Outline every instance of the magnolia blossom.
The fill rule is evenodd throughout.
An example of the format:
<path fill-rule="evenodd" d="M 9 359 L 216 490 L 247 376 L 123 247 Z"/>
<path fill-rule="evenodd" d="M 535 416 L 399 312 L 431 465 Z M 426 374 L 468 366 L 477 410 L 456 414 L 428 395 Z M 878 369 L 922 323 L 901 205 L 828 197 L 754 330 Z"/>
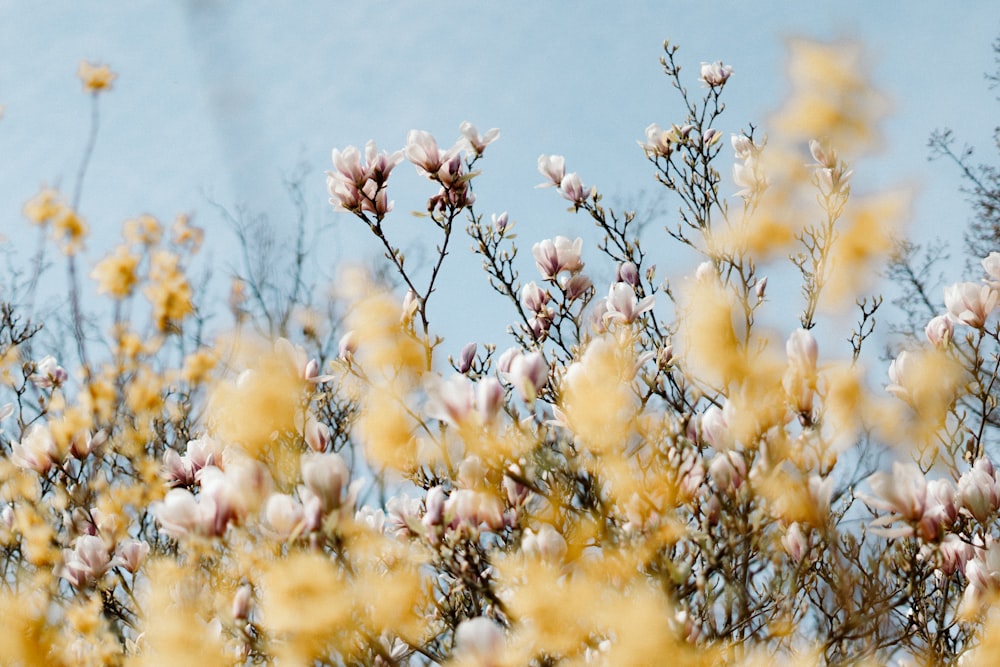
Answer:
<path fill-rule="evenodd" d="M 975 549 L 975 555 L 965 563 L 964 572 L 968 583 L 963 596 L 960 612 L 964 615 L 971 615 L 975 614 L 988 594 L 1000 591 L 1000 545 L 988 535 L 986 546 Z"/>
<path fill-rule="evenodd" d="M 800 562 L 807 551 L 809 547 L 809 538 L 803 531 L 799 523 L 792 523 L 787 529 L 785 534 L 781 540 L 782 545 L 789 557 L 796 563 Z"/>
<path fill-rule="evenodd" d="M 563 156 L 554 155 L 550 156 L 544 154 L 539 156 L 538 161 L 538 171 L 549 181 L 538 186 L 539 187 L 560 187 L 565 176 L 565 160 Z"/>
<path fill-rule="evenodd" d="M 471 369 L 476 356 L 477 348 L 477 344 L 474 342 L 470 342 L 465 345 L 460 352 L 457 368 L 460 373 L 466 373 Z"/>
<path fill-rule="evenodd" d="M 716 87 L 723 86 L 733 73 L 733 67 L 724 64 L 720 61 L 712 63 L 702 62 L 700 72 L 700 78 L 708 87 Z"/>
<path fill-rule="evenodd" d="M 460 125 L 459 130 L 463 138 L 463 142 L 467 151 L 477 156 L 481 156 L 487 146 L 496 140 L 500 135 L 500 131 L 497 127 L 491 129 L 481 136 L 475 126 L 466 120 Z"/>
<path fill-rule="evenodd" d="M 559 187 L 560 193 L 563 197 L 576 205 L 580 205 L 586 201 L 588 194 L 585 190 L 581 180 L 576 172 L 565 175 Z"/>
<path fill-rule="evenodd" d="M 112 565 L 112 560 L 107 547 L 103 539 L 95 535 L 82 535 L 75 540 L 73 549 L 64 551 L 64 563 L 59 575 L 67 580 L 76 588 L 80 588 L 101 578 Z"/>
<path fill-rule="evenodd" d="M 726 493 L 732 493 L 739 489 L 747 475 L 746 461 L 742 453 L 734 449 L 717 453 L 708 467 L 709 474 L 718 489 Z"/>
<path fill-rule="evenodd" d="M 651 158 L 660 157 L 669 157 L 673 150 L 673 146 L 674 134 L 670 131 L 665 131 L 657 123 L 652 123 L 645 129 L 646 143 L 639 142 L 647 156 Z"/>
<path fill-rule="evenodd" d="M 567 551 L 567 544 L 565 539 L 551 524 L 543 523 L 536 532 L 531 529 L 526 529 L 522 538 L 521 547 L 522 552 L 528 556 L 537 557 L 553 563 L 560 563 Z"/>
<path fill-rule="evenodd" d="M 118 543 L 115 552 L 115 557 L 111 564 L 114 566 L 120 566 L 132 574 L 136 573 L 146 558 L 150 550 L 150 546 L 147 542 L 135 539 L 129 538 Z"/>
<path fill-rule="evenodd" d="M 546 305 L 551 300 L 551 296 L 547 291 L 542 289 L 533 280 L 522 287 L 521 300 L 522 304 L 528 311 L 537 314 L 550 312 Z M 552 312 L 553 317 L 555 312 Z"/>
<path fill-rule="evenodd" d="M 544 279 L 549 280 L 553 279 L 562 271 L 573 273 L 580 271 L 583 267 L 583 263 L 581 259 L 583 240 L 579 237 L 573 241 L 563 236 L 556 236 L 555 239 L 547 239 L 533 245 L 532 252 L 539 271 Z"/>
<path fill-rule="evenodd" d="M 1000 281 L 1000 252 L 993 251 L 987 257 L 983 259 L 981 263 L 984 269 L 993 281 Z"/>
<path fill-rule="evenodd" d="M 462 621 L 455 630 L 455 653 L 457 657 L 479 667 L 496 667 L 502 663 L 502 656 L 505 646 L 504 630 L 494 621 L 485 617 L 477 617 Z"/>
<path fill-rule="evenodd" d="M 629 324 L 635 321 L 639 316 L 653 308 L 655 301 L 653 296 L 647 296 L 639 301 L 632 286 L 623 282 L 618 282 L 611 285 L 606 302 L 606 311 L 603 316 L 605 322 L 611 321 L 623 324 Z"/>
<path fill-rule="evenodd" d="M 455 374 L 445 382 L 438 375 L 431 375 L 426 382 L 427 400 L 425 407 L 425 411 L 429 416 L 457 427 L 461 426 L 472 411 L 475 404 L 475 391 L 472 381 L 463 374 Z"/>
<path fill-rule="evenodd" d="M 451 493 L 444 504 L 444 516 L 452 520 L 452 525 L 456 527 L 464 525 L 477 529 L 496 530 L 504 525 L 503 507 L 499 498 L 489 493 L 467 489 L 457 489 Z"/>
<path fill-rule="evenodd" d="M 418 130 L 411 130 L 407 136 L 404 152 L 407 159 L 416 166 L 419 172 L 430 178 L 435 178 L 442 166 L 456 154 L 455 148 L 442 152 L 433 136 L 429 132 Z"/>
<path fill-rule="evenodd" d="M 982 328 L 989 316 L 995 308 L 1000 300 L 1000 293 L 992 285 L 970 282 L 952 284 L 944 289 L 944 299 L 948 314 L 954 321 L 975 328 Z"/>
<path fill-rule="evenodd" d="M 525 353 L 516 348 L 512 348 L 498 360 L 498 369 L 505 377 L 506 381 L 510 383 L 526 401 L 533 401 L 537 394 L 548 382 L 549 366 L 541 352 L 533 352 Z"/>
<path fill-rule="evenodd" d="M 767 180 L 764 174 L 759 155 L 761 147 L 754 144 L 752 140 L 744 135 L 731 135 L 731 142 L 737 159 L 742 162 L 733 165 L 733 182 L 742 189 L 736 194 L 748 200 L 763 191 L 767 186 Z"/>
<path fill-rule="evenodd" d="M 66 371 L 60 366 L 54 357 L 50 355 L 45 357 L 35 365 L 35 373 L 31 374 L 28 379 L 36 386 L 42 388 L 47 388 L 58 387 L 65 382 L 68 376 Z"/>
<path fill-rule="evenodd" d="M 1000 490 L 993 465 L 988 459 L 980 458 L 974 465 L 959 478 L 957 488 L 957 496 L 962 509 L 982 524 L 1000 508 Z"/>
<path fill-rule="evenodd" d="M 264 516 L 270 529 L 278 539 L 285 540 L 296 537 L 306 530 L 306 513 L 301 503 L 290 495 L 275 493 L 268 498 L 264 507 Z"/>
<path fill-rule="evenodd" d="M 891 473 L 877 472 L 869 478 L 868 482 L 876 496 L 860 495 L 865 502 L 877 509 L 892 513 L 876 520 L 873 524 L 875 531 L 888 536 L 903 536 L 916 534 L 924 540 L 936 540 L 942 532 L 955 519 L 954 491 L 949 480 L 940 480 L 928 483 L 922 471 L 913 463 L 905 464 L 894 462 Z M 910 525 L 893 529 L 883 528 L 897 520 L 902 520 Z"/>
<path fill-rule="evenodd" d="M 361 153 L 356 147 L 350 146 L 342 152 L 336 148 L 332 152 L 332 161 L 336 171 L 327 171 L 327 187 L 331 203 L 336 209 L 359 213 L 365 211 L 381 216 L 392 210 L 392 202 L 387 200 L 385 184 L 391 171 L 403 158 L 403 152 L 399 151 L 389 154 L 385 152 L 379 153 L 375 142 L 371 141 L 365 145 L 365 159 L 362 163 Z"/>
<path fill-rule="evenodd" d="M 18 467 L 34 471 L 41 474 L 48 472 L 58 457 L 58 450 L 56 444 L 48 427 L 44 422 L 37 422 L 30 426 L 20 442 L 11 443 L 10 461 Z"/>
<path fill-rule="evenodd" d="M 926 326 L 924 330 L 926 338 L 932 345 L 939 346 L 947 346 L 953 338 L 954 332 L 954 324 L 950 318 L 946 315 L 940 315 L 931 319 Z"/>
<path fill-rule="evenodd" d="M 346 488 L 349 477 L 349 470 L 346 463 L 338 453 L 331 453 L 321 454 L 312 453 L 301 456 L 301 470 L 303 482 L 308 490 L 319 500 L 323 513 L 339 508 L 343 504 L 342 493 Z"/>

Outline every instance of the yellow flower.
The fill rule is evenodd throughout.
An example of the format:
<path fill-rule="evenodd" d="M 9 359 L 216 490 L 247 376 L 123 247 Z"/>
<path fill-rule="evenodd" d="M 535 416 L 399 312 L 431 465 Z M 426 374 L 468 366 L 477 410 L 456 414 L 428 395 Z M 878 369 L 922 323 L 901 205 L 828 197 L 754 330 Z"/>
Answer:
<path fill-rule="evenodd" d="M 203 230 L 190 224 L 190 216 L 183 214 L 176 217 L 172 226 L 173 238 L 173 244 L 180 246 L 188 246 L 191 252 L 197 252 L 203 240 L 204 234 Z"/>
<path fill-rule="evenodd" d="M 116 248 L 114 254 L 108 256 L 96 265 L 90 276 L 98 282 L 98 294 L 108 294 L 117 300 L 130 296 L 137 281 L 136 268 L 140 260 L 139 256 L 130 253 L 127 246 L 121 245 Z"/>
<path fill-rule="evenodd" d="M 84 240 L 88 232 L 88 227 L 85 221 L 73 210 L 66 206 L 59 206 L 52 221 L 54 238 L 60 242 L 62 252 L 67 255 L 74 255 L 83 249 Z"/>
<path fill-rule="evenodd" d="M 112 82 L 117 78 L 117 74 L 112 71 L 109 66 L 92 64 L 86 61 L 81 61 L 77 73 L 77 75 L 83 83 L 84 92 L 90 93 L 95 95 L 103 91 L 111 89 Z"/>
<path fill-rule="evenodd" d="M 123 235 L 127 242 L 136 244 L 140 244 L 149 246 L 157 244 L 160 240 L 162 235 L 162 225 L 153 215 L 143 214 L 134 219 L 126 220 L 123 226 Z"/>
<path fill-rule="evenodd" d="M 153 317 L 159 331 L 166 331 L 176 326 L 184 317 L 193 312 L 192 291 L 184 273 L 178 268 L 179 258 L 171 253 L 163 251 L 153 254 L 151 259 L 150 284 L 143 292 L 153 307 Z"/>
<path fill-rule="evenodd" d="M 43 188 L 23 206 L 23 213 L 34 225 L 43 225 L 51 221 L 62 209 L 63 205 L 58 191 L 48 188 Z"/>

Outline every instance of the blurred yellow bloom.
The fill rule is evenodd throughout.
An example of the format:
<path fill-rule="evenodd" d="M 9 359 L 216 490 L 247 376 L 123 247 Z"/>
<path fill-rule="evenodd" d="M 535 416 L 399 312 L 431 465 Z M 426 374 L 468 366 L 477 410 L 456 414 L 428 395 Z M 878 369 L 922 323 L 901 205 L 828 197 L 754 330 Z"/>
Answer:
<path fill-rule="evenodd" d="M 113 254 L 108 256 L 96 265 L 90 275 L 98 284 L 98 293 L 107 294 L 116 299 L 123 299 L 131 294 L 137 281 L 136 269 L 140 260 L 139 256 L 132 254 L 126 245 L 119 245 Z"/>
<path fill-rule="evenodd" d="M 60 243 L 62 252 L 67 255 L 74 255 L 83 249 L 84 241 L 89 230 L 85 221 L 73 210 L 66 206 L 60 206 L 52 219 L 54 238 Z"/>
<path fill-rule="evenodd" d="M 32 198 L 26 202 L 23 208 L 23 213 L 34 225 L 43 225 L 51 221 L 61 210 L 64 206 L 58 191 L 50 188 L 43 188 Z"/>
<path fill-rule="evenodd" d="M 117 74 L 112 71 L 108 65 L 98 65 L 92 64 L 86 61 L 81 61 L 77 73 L 77 75 L 83 83 L 84 92 L 90 93 L 95 95 L 103 91 L 111 89 L 112 82 L 117 78 Z"/>
<path fill-rule="evenodd" d="M 126 220 L 123 226 L 123 235 L 126 241 L 130 243 L 139 244 L 150 246 L 157 244 L 161 240 L 163 229 L 161 223 L 152 215 L 145 214 L 133 219 Z"/>

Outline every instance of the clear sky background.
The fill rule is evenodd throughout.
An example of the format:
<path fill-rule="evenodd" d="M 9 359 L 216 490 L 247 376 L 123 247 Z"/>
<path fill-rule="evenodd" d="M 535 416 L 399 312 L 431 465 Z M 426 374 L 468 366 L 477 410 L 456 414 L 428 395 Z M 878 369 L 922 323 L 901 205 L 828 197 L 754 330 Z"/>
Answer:
<path fill-rule="evenodd" d="M 479 212 L 508 211 L 518 226 L 524 280 L 536 279 L 530 243 L 559 234 L 586 237 L 592 253 L 595 236 L 587 219 L 567 213 L 565 203 L 553 190 L 535 190 L 539 153 L 565 154 L 568 167 L 613 202 L 660 192 L 637 143 L 649 123 L 682 122 L 683 111 L 658 62 L 665 37 L 678 44 L 694 90 L 700 61 L 722 60 L 736 69 L 727 87 L 726 135 L 753 123 L 762 126 L 784 95 L 787 38 L 856 39 L 866 44 L 873 82 L 893 101 L 893 115 L 883 128 L 885 151 L 856 165 L 856 192 L 900 182 L 917 188 L 911 229 L 917 238 L 958 237 L 970 213 L 959 193 L 957 171 L 944 163 L 927 163 L 927 138 L 933 129 L 948 126 L 992 157 L 989 145 L 999 106 L 983 75 L 994 68 L 991 44 L 1000 34 L 1000 8 L 994 0 L 955 3 L 843 1 L 839 2 L 341 2 L 326 0 L 280 3 L 210 0 L 109 2 L 0 0 L 0 103 L 7 108 L 0 124 L 0 232 L 23 256 L 31 252 L 20 207 L 44 183 L 70 189 L 86 138 L 90 107 L 74 74 L 81 58 L 110 64 L 119 75 L 113 92 L 101 99 L 102 124 L 80 209 L 94 230 L 85 260 L 89 268 L 111 247 L 124 220 L 146 211 L 166 220 L 187 211 L 207 230 L 207 245 L 219 276 L 234 264 L 233 236 L 209 200 L 266 214 L 286 238 L 292 221 L 281 179 L 303 162 L 309 170 L 305 183 L 318 229 L 316 270 L 334 276 L 337 262 L 376 257 L 377 251 L 356 219 L 329 209 L 324 181 L 331 149 L 373 140 L 386 149 L 402 148 L 408 129 L 426 129 L 450 146 L 462 121 L 503 132 L 487 153 L 476 186 Z M 490 292 L 464 237 L 459 237 L 430 318 L 449 340 L 444 352 L 455 352 L 469 339 L 503 343 L 504 301 Z M 404 163 L 390 182 L 397 209 L 389 229 L 412 244 L 427 238 L 429 222 L 410 217 L 435 190 Z M 665 244 L 656 261 L 662 274 L 678 277 L 688 269 Z M 612 276 L 611 266 L 590 272 L 601 294 Z M 49 287 L 58 292 L 64 275 L 57 271 Z"/>

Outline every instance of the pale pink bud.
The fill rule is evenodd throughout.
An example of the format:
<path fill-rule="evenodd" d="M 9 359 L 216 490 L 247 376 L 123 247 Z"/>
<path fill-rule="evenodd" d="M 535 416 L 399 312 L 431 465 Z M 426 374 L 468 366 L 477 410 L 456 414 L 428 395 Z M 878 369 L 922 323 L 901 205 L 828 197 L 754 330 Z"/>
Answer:
<path fill-rule="evenodd" d="M 509 374 L 512 361 L 523 353 L 519 348 L 513 347 L 514 348 L 509 348 L 497 359 L 497 371 L 504 375 Z"/>
<path fill-rule="evenodd" d="M 561 185 L 565 175 L 565 160 L 563 156 L 551 155 L 539 155 L 538 162 L 538 171 L 549 181 L 537 187 L 548 187 L 553 186 L 558 187 Z"/>
<path fill-rule="evenodd" d="M 544 313 L 546 309 L 546 304 L 552 299 L 547 291 L 541 289 L 533 280 L 522 287 L 521 301 L 526 310 L 533 313 Z"/>
<path fill-rule="evenodd" d="M 305 515 L 302 505 L 292 496 L 286 494 L 274 493 L 266 500 L 264 514 L 270 528 L 279 539 L 287 539 L 294 536 L 298 536 L 305 528 Z"/>
<path fill-rule="evenodd" d="M 173 489 L 168 491 L 163 500 L 153 505 L 153 513 L 160 525 L 160 530 L 170 536 L 175 538 L 181 538 L 189 533 L 194 532 L 199 522 L 199 506 L 194 496 L 185 489 Z"/>
<path fill-rule="evenodd" d="M 310 449 L 315 452 L 322 452 L 326 451 L 332 440 L 331 432 L 328 425 L 319 421 L 310 413 L 306 418 L 306 423 L 303 436 Z"/>
<path fill-rule="evenodd" d="M 975 465 L 958 479 L 957 494 L 960 505 L 979 522 L 983 523 L 995 512 L 1000 508 L 1000 496 L 994 476 L 985 465 Z"/>
<path fill-rule="evenodd" d="M 130 573 L 136 573 L 146 558 L 150 550 L 150 546 L 147 542 L 129 538 L 119 542 L 116 548 L 116 557 L 112 565 L 119 565 L 125 568 Z"/>
<path fill-rule="evenodd" d="M 722 134 L 720 131 L 713 128 L 709 128 L 702 133 L 702 144 L 707 147 L 715 144 L 722 140 Z"/>
<path fill-rule="evenodd" d="M 445 508 L 447 497 L 443 488 L 439 486 L 435 486 L 428 490 L 425 500 L 425 512 L 421 522 L 426 528 L 441 526 L 444 520 Z"/>
<path fill-rule="evenodd" d="M 320 500 L 323 511 L 328 512 L 341 506 L 342 502 L 342 491 L 345 487 L 349 478 L 349 470 L 343 458 L 338 453 L 328 453 L 324 454 L 306 454 L 301 457 L 301 468 L 303 483 Z"/>
<path fill-rule="evenodd" d="M 496 230 L 502 234 L 509 226 L 509 218 L 508 213 L 505 211 L 500 214 L 491 214 L 491 220 L 493 225 Z"/>
<path fill-rule="evenodd" d="M 718 450 L 726 450 L 732 448 L 734 441 L 723 412 L 718 406 L 712 405 L 700 416 L 700 435 L 702 440 Z"/>
<path fill-rule="evenodd" d="M 536 556 L 548 562 L 557 563 L 561 562 L 567 551 L 567 543 L 563 537 L 551 524 L 543 523 L 536 533 L 530 529 L 525 530 L 520 549 L 528 556 Z"/>
<path fill-rule="evenodd" d="M 982 260 L 982 265 L 987 274 L 995 281 L 1000 281 L 1000 253 L 996 252 L 991 252 L 987 257 Z"/>
<path fill-rule="evenodd" d="M 471 664 L 483 667 L 494 667 L 500 664 L 505 645 L 504 630 L 495 622 L 485 617 L 480 616 L 462 621 L 455 630 L 455 651 L 456 655 Z"/>
<path fill-rule="evenodd" d="M 756 282 L 755 287 L 755 294 L 758 301 L 762 301 L 765 297 L 766 290 L 767 284 L 767 277 L 764 277 Z"/>
<path fill-rule="evenodd" d="M 400 319 L 401 323 L 409 323 L 413 318 L 420 306 L 420 299 L 413 289 L 409 289 L 404 298 L 402 305 Z"/>
<path fill-rule="evenodd" d="M 792 523 L 787 529 L 785 534 L 781 540 L 782 546 L 793 562 L 800 562 L 808 549 L 809 543 L 809 538 L 802 530 L 798 523 Z"/>
<path fill-rule="evenodd" d="M 559 277 L 559 284 L 567 299 L 571 301 L 581 298 L 594 286 L 588 276 L 580 273 L 568 276 L 564 275 Z"/>
<path fill-rule="evenodd" d="M 234 596 L 232 607 L 232 614 L 235 620 L 246 620 L 249 616 L 252 602 L 253 592 L 250 585 L 243 583 L 237 590 Z"/>
<path fill-rule="evenodd" d="M 740 452 L 732 449 L 717 453 L 709 467 L 709 473 L 719 490 L 725 492 L 733 492 L 741 487 L 747 473 L 745 460 Z"/>
<path fill-rule="evenodd" d="M 559 188 L 560 193 L 563 197 L 576 205 L 583 204 L 589 196 L 583 185 L 581 180 L 576 172 L 565 175 Z"/>
<path fill-rule="evenodd" d="M 720 61 L 712 63 L 703 62 L 701 65 L 700 78 L 708 87 L 716 87 L 723 86 L 733 73 L 733 67 L 725 65 Z"/>
<path fill-rule="evenodd" d="M 815 370 L 818 357 L 818 345 L 815 339 L 809 331 L 801 328 L 791 333 L 786 343 L 786 353 L 790 364 L 802 369 Z"/>
<path fill-rule="evenodd" d="M 341 337 L 338 346 L 338 355 L 340 359 L 345 360 L 352 356 L 357 350 L 357 341 L 353 331 L 349 331 Z"/>
<path fill-rule="evenodd" d="M 471 368 L 476 356 L 477 348 L 477 344 L 474 342 L 470 342 L 463 347 L 460 353 L 457 368 L 460 373 L 467 373 Z"/>
<path fill-rule="evenodd" d="M 490 377 L 484 377 L 477 382 L 476 389 L 476 407 L 481 419 L 484 424 L 491 424 L 496 420 L 503 407 L 505 395 L 503 388 L 499 382 L 494 378 Z"/>
<path fill-rule="evenodd" d="M 959 570 L 963 570 L 975 553 L 974 547 L 954 533 L 948 533 L 943 538 L 938 547 L 941 558 L 940 566 L 943 574 L 950 575 Z"/>
<path fill-rule="evenodd" d="M 748 136 L 732 134 L 731 137 L 731 142 L 736 158 L 740 160 L 745 160 L 756 153 L 757 148 Z"/>
<path fill-rule="evenodd" d="M 639 285 L 639 275 L 637 267 L 634 263 L 629 261 L 621 264 L 617 267 L 616 274 L 616 282 L 620 282 L 625 283 L 634 288 Z"/>
<path fill-rule="evenodd" d="M 951 319 L 946 315 L 940 315 L 931 319 L 926 326 L 924 331 L 928 340 L 932 345 L 939 346 L 947 346 L 953 338 L 954 330 L 954 325 Z"/>
<path fill-rule="evenodd" d="M 530 402 L 534 400 L 538 393 L 548 382 L 549 366 L 541 352 L 531 352 L 517 356 L 511 361 L 510 368 L 511 381 L 514 387 L 525 400 Z"/>

